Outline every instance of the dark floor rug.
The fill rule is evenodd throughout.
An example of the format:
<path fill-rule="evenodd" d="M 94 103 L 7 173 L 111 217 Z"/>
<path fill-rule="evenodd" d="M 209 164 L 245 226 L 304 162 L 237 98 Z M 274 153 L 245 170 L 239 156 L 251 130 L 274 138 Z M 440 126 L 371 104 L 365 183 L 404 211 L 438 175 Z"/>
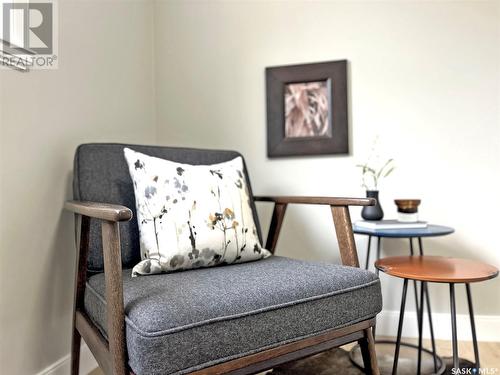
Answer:
<path fill-rule="evenodd" d="M 281 375 L 331 375 L 335 374 L 350 375 L 361 375 L 365 373 L 354 365 L 350 360 L 348 352 L 342 349 L 334 349 L 300 360 L 288 363 L 275 368 L 266 374 Z"/>
<path fill-rule="evenodd" d="M 348 352 L 342 349 L 334 349 L 300 360 L 288 363 L 275 368 L 267 373 L 270 375 L 334 375 L 338 374 L 345 375 L 361 375 L 365 373 L 353 364 L 350 360 Z M 452 374 L 451 370 L 452 366 L 452 358 L 444 357 L 443 359 L 446 365 L 446 369 L 444 374 Z M 473 363 L 466 360 L 460 359 L 460 368 L 473 368 Z M 403 368 L 398 368 L 398 375 L 415 375 L 414 371 L 407 371 Z"/>

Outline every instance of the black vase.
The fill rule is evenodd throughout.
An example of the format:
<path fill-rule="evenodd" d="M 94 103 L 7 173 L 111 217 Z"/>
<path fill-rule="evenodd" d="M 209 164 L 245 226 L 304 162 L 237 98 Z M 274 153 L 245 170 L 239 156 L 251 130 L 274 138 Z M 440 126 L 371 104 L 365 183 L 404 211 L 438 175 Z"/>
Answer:
<path fill-rule="evenodd" d="M 373 221 L 382 219 L 384 215 L 379 199 L 379 190 L 366 190 L 366 198 L 375 198 L 377 203 L 373 206 L 364 206 L 362 210 L 361 215 L 364 220 L 371 220 Z"/>

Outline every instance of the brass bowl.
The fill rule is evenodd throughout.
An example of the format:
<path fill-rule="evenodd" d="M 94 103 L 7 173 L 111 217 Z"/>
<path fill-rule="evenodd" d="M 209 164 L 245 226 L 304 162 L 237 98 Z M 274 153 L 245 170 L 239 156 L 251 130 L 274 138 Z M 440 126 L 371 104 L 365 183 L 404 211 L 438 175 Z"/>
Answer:
<path fill-rule="evenodd" d="M 398 212 L 407 213 L 414 213 L 418 212 L 418 206 L 420 205 L 421 201 L 420 199 L 396 199 L 394 201 L 398 208 Z"/>

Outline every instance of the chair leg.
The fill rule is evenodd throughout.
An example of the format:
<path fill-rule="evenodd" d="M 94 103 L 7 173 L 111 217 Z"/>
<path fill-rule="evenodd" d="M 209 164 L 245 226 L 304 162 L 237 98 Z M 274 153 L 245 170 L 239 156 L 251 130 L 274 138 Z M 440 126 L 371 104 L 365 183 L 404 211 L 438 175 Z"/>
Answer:
<path fill-rule="evenodd" d="M 80 356 L 81 336 L 77 329 L 73 327 L 73 331 L 71 347 L 71 375 L 78 375 L 79 373 Z"/>
<path fill-rule="evenodd" d="M 364 330 L 365 337 L 357 342 L 359 343 L 362 355 L 365 372 L 368 375 L 380 375 L 378 367 L 375 349 L 375 345 L 371 327 Z"/>

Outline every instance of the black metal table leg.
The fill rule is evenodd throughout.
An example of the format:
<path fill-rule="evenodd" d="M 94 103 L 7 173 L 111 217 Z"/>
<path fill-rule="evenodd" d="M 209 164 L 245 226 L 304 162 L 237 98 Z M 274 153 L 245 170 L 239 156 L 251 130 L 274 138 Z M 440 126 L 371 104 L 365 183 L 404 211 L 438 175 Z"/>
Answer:
<path fill-rule="evenodd" d="M 369 262 L 371 246 L 371 241 L 372 237 L 370 234 L 368 237 L 368 244 L 367 249 L 366 260 L 365 269 L 368 270 L 369 266 Z"/>
<path fill-rule="evenodd" d="M 418 319 L 418 328 L 419 332 L 418 343 L 418 349 L 417 370 L 417 374 L 420 375 L 421 373 L 421 367 L 422 347 L 422 343 L 423 325 L 423 321 L 424 299 L 424 286 L 422 281 L 420 284 L 420 300 L 421 302 Z"/>
<path fill-rule="evenodd" d="M 431 339 L 431 343 L 433 356 L 434 367 L 434 371 L 437 372 L 438 368 L 437 363 L 437 356 L 435 340 L 433 327 L 433 323 L 431 310 L 430 299 L 428 290 L 428 286 L 426 282 L 424 282 L 423 285 L 425 289 L 424 291 L 425 295 L 425 302 L 427 306 L 427 312 Z M 421 237 L 418 237 L 419 256 L 423 256 L 424 254 L 423 242 Z M 422 303 L 423 305 L 423 300 Z"/>
<path fill-rule="evenodd" d="M 378 260 L 380 259 L 381 245 L 381 237 L 378 237 L 377 235 L 377 245 L 376 260 Z M 372 327 L 373 335 L 375 341 L 376 333 L 376 325 Z M 379 275 L 379 271 L 378 268 L 375 269 L 377 277 Z"/>
<path fill-rule="evenodd" d="M 457 337 L 456 316 L 455 293 L 454 287 L 454 283 L 450 283 L 450 297 L 451 313 L 452 335 L 453 360 L 453 367 L 459 369 L 458 344 Z"/>
<path fill-rule="evenodd" d="M 377 237 L 377 247 L 376 260 L 378 260 L 380 259 L 381 245 L 381 241 L 382 241 L 381 237 Z M 376 271 L 377 276 L 379 275 L 379 271 L 377 268 Z"/>
<path fill-rule="evenodd" d="M 472 336 L 475 360 L 475 367 L 478 372 L 480 367 L 480 366 L 478 345 L 476 333 L 474 315 L 472 301 L 471 293 L 470 288 L 470 284 L 467 283 L 465 284 L 466 288 L 468 305 L 470 320 Z"/>
<path fill-rule="evenodd" d="M 392 374 L 395 375 L 397 374 L 397 369 L 400 347 L 401 343 L 401 339 L 403 324 L 405 307 L 407 290 L 408 283 L 408 279 L 404 279 L 403 289 L 402 294 L 401 306 L 399 319 L 398 328 L 397 338 L 395 351 L 394 358 Z"/>
<path fill-rule="evenodd" d="M 424 286 L 425 300 L 427 310 L 429 325 L 431 340 L 432 349 L 434 366 L 434 370 L 435 374 L 438 371 L 437 358 L 436 348 L 434 334 L 432 316 L 431 314 L 430 299 L 429 295 L 427 282 L 424 282 L 423 288 Z"/>
<path fill-rule="evenodd" d="M 417 322 L 419 318 L 420 305 L 419 303 L 418 294 L 417 281 L 413 280 L 414 291 L 415 299 L 416 312 L 417 318 Z M 410 248 L 410 255 L 413 256 L 414 256 L 414 250 L 412 238 L 410 236 L 409 240 Z"/>

